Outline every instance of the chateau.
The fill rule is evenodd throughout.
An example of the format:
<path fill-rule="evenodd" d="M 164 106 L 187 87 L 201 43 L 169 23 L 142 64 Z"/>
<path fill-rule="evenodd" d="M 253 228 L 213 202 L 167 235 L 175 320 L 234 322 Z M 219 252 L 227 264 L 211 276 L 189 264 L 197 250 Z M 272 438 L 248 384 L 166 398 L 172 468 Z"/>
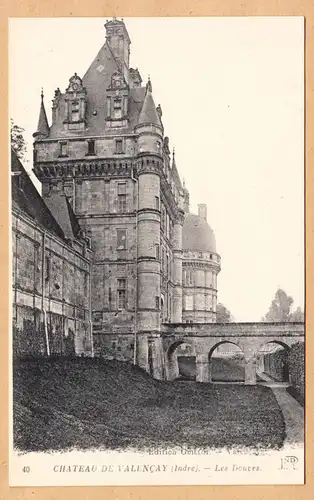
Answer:
<path fill-rule="evenodd" d="M 216 322 L 217 276 L 220 270 L 220 257 L 217 253 L 214 233 L 208 224 L 206 204 L 199 204 L 197 216 L 189 212 L 189 191 L 181 181 L 174 151 L 164 130 L 161 105 L 154 102 L 151 80 L 144 84 L 138 69 L 129 68 L 130 39 L 124 22 L 114 19 L 105 24 L 106 41 L 82 78 L 75 73 L 64 91 L 56 89 L 53 102 L 51 127 L 48 122 L 42 94 L 37 130 L 34 134 L 34 172 L 42 185 L 42 198 L 36 190 L 18 159 L 12 154 L 13 318 L 15 351 L 20 354 L 67 354 L 109 356 L 130 360 L 149 370 L 153 362 L 151 358 L 159 355 L 158 345 L 163 324 Z"/>

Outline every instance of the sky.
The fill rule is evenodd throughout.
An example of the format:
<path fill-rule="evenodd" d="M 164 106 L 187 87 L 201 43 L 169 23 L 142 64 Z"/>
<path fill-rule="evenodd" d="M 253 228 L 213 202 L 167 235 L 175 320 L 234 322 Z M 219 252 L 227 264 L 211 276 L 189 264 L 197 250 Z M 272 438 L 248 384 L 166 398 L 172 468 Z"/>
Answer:
<path fill-rule="evenodd" d="M 176 152 L 176 163 L 190 193 L 191 211 L 197 214 L 197 203 L 206 203 L 208 208 L 208 222 L 215 232 L 218 252 L 221 256 L 221 271 L 218 277 L 218 300 L 230 310 L 236 321 L 258 321 L 266 314 L 277 289 L 281 288 L 294 298 L 294 306 L 304 308 L 304 66 L 303 17 L 212 17 L 192 18 L 124 18 L 131 40 L 131 67 L 138 67 L 144 82 L 151 78 L 155 103 L 162 107 L 165 132 Z M 64 91 L 75 71 L 82 77 L 105 41 L 105 18 L 72 18 L 36 19 L 10 19 L 9 36 L 9 99 L 10 117 L 23 128 L 28 147 L 26 169 L 32 169 L 32 134 L 37 128 L 41 87 L 44 91 L 48 119 L 51 124 L 51 100 L 57 87 Z"/>

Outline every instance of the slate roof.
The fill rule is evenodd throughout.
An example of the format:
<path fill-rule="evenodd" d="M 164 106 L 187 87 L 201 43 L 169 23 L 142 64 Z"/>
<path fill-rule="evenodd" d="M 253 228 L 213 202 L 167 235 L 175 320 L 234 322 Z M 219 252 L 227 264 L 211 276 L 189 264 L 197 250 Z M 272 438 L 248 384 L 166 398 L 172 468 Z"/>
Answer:
<path fill-rule="evenodd" d="M 37 131 L 33 134 L 35 138 L 37 135 L 41 135 L 45 136 L 49 135 L 49 126 L 45 108 L 43 100 L 43 93 L 41 93 L 41 101 L 39 117 L 37 129 Z"/>
<path fill-rule="evenodd" d="M 78 223 L 76 219 L 71 206 L 68 200 L 64 194 L 54 193 L 45 199 L 45 203 L 62 229 L 65 237 L 68 239 L 74 239 L 77 235 L 80 228 Z"/>
<path fill-rule="evenodd" d="M 152 95 L 151 91 L 147 88 L 146 95 L 144 101 L 138 121 L 141 124 L 154 124 L 160 126 L 158 127 L 162 127 L 160 119 L 156 110 L 156 108 Z"/>
<path fill-rule="evenodd" d="M 175 183 L 178 189 L 182 189 L 182 185 L 181 181 L 176 164 L 175 154 L 173 151 L 172 163 L 171 172 Z"/>
<path fill-rule="evenodd" d="M 198 251 L 216 252 L 216 242 L 214 233 L 212 229 L 207 222 L 203 220 L 197 215 L 189 213 L 186 213 L 183 227 L 182 236 L 182 244 L 183 250 Z"/>
<path fill-rule="evenodd" d="M 39 224 L 63 239 L 72 239 L 78 236 L 80 229 L 79 224 L 74 214 L 71 206 L 67 198 L 61 195 L 54 196 L 46 199 L 49 202 L 45 202 L 37 190 L 18 157 L 15 152 L 11 149 L 11 171 L 13 174 L 11 179 L 12 191 L 12 206 L 16 206 L 21 210 L 26 213 Z"/>
<path fill-rule="evenodd" d="M 87 94 L 86 120 L 87 126 L 83 131 L 76 130 L 74 135 L 81 136 L 116 135 L 116 131 L 105 130 L 106 106 L 106 92 L 111 82 L 111 75 L 119 69 L 108 43 L 106 42 L 102 47 L 86 72 L 82 79 L 83 85 L 86 88 Z M 129 133 L 134 131 L 134 127 L 138 122 L 145 97 L 146 87 L 137 87 L 129 90 L 128 108 L 129 128 L 123 129 L 123 133 Z M 69 131 L 64 130 L 63 122 L 65 115 L 65 94 L 61 93 L 59 98 L 58 111 L 55 123 L 51 126 L 49 136 L 51 138 L 60 138 L 70 136 Z M 156 111 L 156 113 L 160 125 L 160 121 Z"/>

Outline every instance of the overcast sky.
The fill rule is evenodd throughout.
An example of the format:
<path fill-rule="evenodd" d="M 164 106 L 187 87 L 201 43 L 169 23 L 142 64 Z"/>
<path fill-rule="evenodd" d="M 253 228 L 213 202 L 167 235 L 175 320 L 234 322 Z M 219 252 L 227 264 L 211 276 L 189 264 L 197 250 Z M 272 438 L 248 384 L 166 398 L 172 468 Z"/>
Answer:
<path fill-rule="evenodd" d="M 303 171 L 304 144 L 303 125 L 303 19 L 294 17 L 256 18 L 124 18 L 131 40 L 131 66 L 138 67 L 145 83 L 150 74 L 155 102 L 162 106 L 165 131 L 176 150 L 177 166 L 190 192 L 191 211 L 196 212 L 198 203 L 206 203 L 208 207 L 208 222 L 215 231 L 218 251 L 222 260 L 222 269 L 218 279 L 218 300 L 228 307 L 237 321 L 259 321 L 266 312 L 278 287 L 282 288 L 294 298 L 295 307 L 299 305 L 303 308 L 304 293 L 303 226 Z M 82 77 L 105 40 L 104 19 L 28 19 L 10 20 L 10 116 L 25 129 L 25 137 L 29 145 L 27 169 L 32 169 L 32 133 L 36 130 L 40 100 L 40 88 L 44 88 L 46 110 L 51 124 L 51 100 L 57 87 L 64 91 L 74 71 Z"/>

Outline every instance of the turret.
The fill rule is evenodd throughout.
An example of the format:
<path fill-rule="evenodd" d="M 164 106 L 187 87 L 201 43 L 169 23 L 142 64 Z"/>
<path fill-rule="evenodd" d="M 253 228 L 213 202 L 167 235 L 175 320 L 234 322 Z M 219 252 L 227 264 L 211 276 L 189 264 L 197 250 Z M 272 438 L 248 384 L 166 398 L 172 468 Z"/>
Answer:
<path fill-rule="evenodd" d="M 189 209 L 190 203 L 190 197 L 189 192 L 186 187 L 185 182 L 183 182 L 183 189 L 184 207 L 184 211 L 185 213 L 189 213 L 190 207 Z"/>
<path fill-rule="evenodd" d="M 39 116 L 37 130 L 33 135 L 36 141 L 37 140 L 43 139 L 49 135 L 49 126 L 45 109 L 44 102 L 44 98 L 43 89 L 41 92 L 41 100 Z"/>
<path fill-rule="evenodd" d="M 146 93 L 142 108 L 137 125 L 136 124 L 135 130 L 138 135 L 138 151 L 140 154 L 145 152 L 150 153 L 156 153 L 162 157 L 162 149 L 163 129 L 161 121 L 152 96 L 152 85 L 149 78 L 146 87 Z"/>
<path fill-rule="evenodd" d="M 139 331 L 152 333 L 159 330 L 161 321 L 160 314 L 161 309 L 160 284 L 161 251 L 160 242 L 160 175 L 162 171 L 162 128 L 152 95 L 152 87 L 149 79 L 146 89 L 146 94 L 138 122 L 135 128 L 138 138 L 137 170 L 138 174 L 138 208 L 137 219 L 138 251 L 138 263 L 137 267 L 138 273 L 138 319 L 137 323 Z M 145 369 L 147 360 L 145 354 L 138 363 Z"/>

